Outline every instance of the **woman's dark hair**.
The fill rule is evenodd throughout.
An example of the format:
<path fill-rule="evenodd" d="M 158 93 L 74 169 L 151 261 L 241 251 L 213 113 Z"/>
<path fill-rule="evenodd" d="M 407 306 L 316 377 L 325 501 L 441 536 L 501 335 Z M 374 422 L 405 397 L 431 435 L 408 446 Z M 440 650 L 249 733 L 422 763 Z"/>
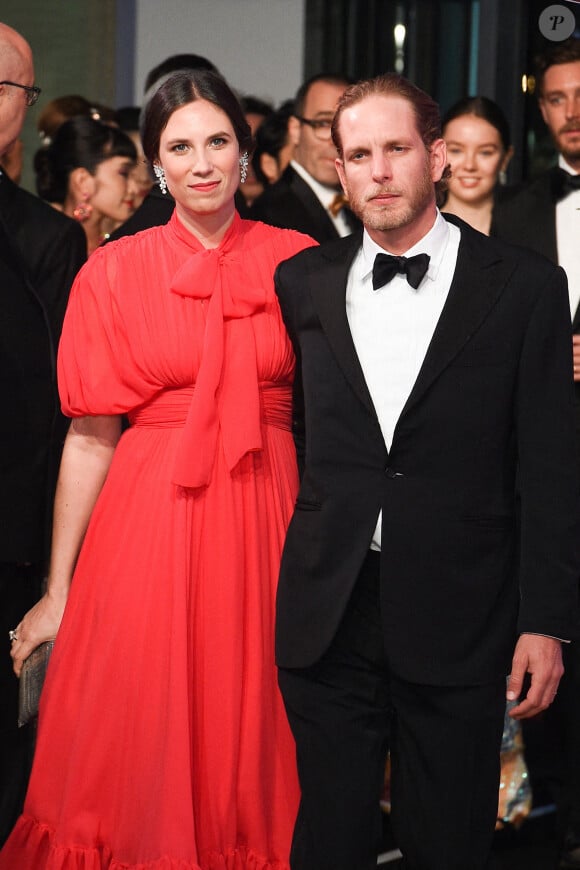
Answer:
<path fill-rule="evenodd" d="M 258 128 L 255 135 L 256 141 L 255 149 L 252 158 L 252 163 L 257 179 L 265 186 L 270 183 L 261 167 L 260 159 L 263 154 L 268 154 L 278 162 L 280 151 L 288 144 L 288 122 L 294 111 L 294 100 L 288 100 L 264 119 Z"/>
<path fill-rule="evenodd" d="M 42 110 L 37 120 L 37 129 L 44 144 L 49 144 L 61 124 L 73 117 L 81 115 L 92 117 L 92 105 L 86 98 L 80 95 L 67 95 L 55 98 L 47 103 Z"/>
<path fill-rule="evenodd" d="M 118 127 L 123 131 L 128 133 L 139 131 L 139 122 L 141 109 L 137 106 L 125 106 L 115 110 L 115 121 Z"/>
<path fill-rule="evenodd" d="M 207 70 L 190 70 L 174 74 L 164 82 L 149 101 L 145 109 L 141 126 L 141 138 L 145 155 L 152 165 L 158 158 L 161 135 L 174 111 L 197 100 L 205 100 L 211 103 L 226 114 L 232 125 L 241 151 L 251 151 L 253 146 L 251 131 L 239 101 L 225 80 L 219 75 Z"/>
<path fill-rule="evenodd" d="M 209 70 L 219 75 L 219 71 L 213 63 L 203 56 L 185 53 L 170 56 L 150 70 L 146 78 L 144 88 L 145 91 L 149 90 L 152 86 L 162 78 L 179 71 L 190 70 Z"/>
<path fill-rule="evenodd" d="M 255 114 L 266 118 L 274 112 L 274 108 L 272 104 L 252 95 L 243 95 L 239 97 L 240 103 L 245 114 Z"/>
<path fill-rule="evenodd" d="M 64 204 L 68 190 L 70 174 L 77 168 L 83 168 L 93 174 L 100 163 L 113 157 L 124 157 L 136 162 L 137 156 L 135 146 L 129 137 L 120 130 L 85 116 L 78 116 L 63 123 L 58 129 L 51 143 L 38 151 L 34 158 L 37 194 L 45 201 Z"/>
<path fill-rule="evenodd" d="M 499 134 L 504 150 L 508 151 L 511 146 L 511 136 L 508 122 L 503 112 L 497 103 L 484 96 L 475 96 L 461 99 L 452 106 L 445 114 L 442 120 L 442 128 L 444 133 L 446 125 L 459 117 L 470 115 L 483 119 L 496 129 Z"/>

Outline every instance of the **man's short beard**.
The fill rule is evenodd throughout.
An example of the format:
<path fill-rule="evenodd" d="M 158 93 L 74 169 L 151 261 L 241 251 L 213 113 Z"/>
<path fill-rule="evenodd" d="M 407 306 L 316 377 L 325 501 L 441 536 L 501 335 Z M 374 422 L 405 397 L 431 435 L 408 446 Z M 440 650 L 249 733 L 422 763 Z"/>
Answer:
<path fill-rule="evenodd" d="M 405 207 L 402 211 L 398 211 L 394 212 L 386 207 L 380 211 L 368 209 L 363 206 L 359 213 L 355 209 L 355 213 L 367 228 L 372 230 L 385 231 L 401 228 L 411 223 L 415 215 L 414 209 L 410 206 Z"/>
<path fill-rule="evenodd" d="M 580 161 L 580 133 L 577 133 L 576 142 L 566 142 L 564 138 L 565 133 L 575 132 L 577 129 L 577 121 L 574 125 L 567 123 L 559 129 L 557 133 L 552 133 L 552 138 L 557 149 L 568 162 L 573 163 Z"/>
<path fill-rule="evenodd" d="M 412 223 L 414 219 L 432 199 L 434 194 L 434 184 L 431 176 L 430 167 L 426 166 L 420 186 L 415 189 L 412 197 L 405 202 L 402 208 L 396 206 L 392 208 L 387 205 L 379 209 L 373 208 L 369 201 L 363 201 L 349 194 L 350 208 L 362 222 L 364 226 L 372 230 L 383 231 L 398 229 Z"/>
<path fill-rule="evenodd" d="M 561 148 L 559 149 L 563 157 L 570 163 L 580 161 L 580 141 L 577 146 Z"/>

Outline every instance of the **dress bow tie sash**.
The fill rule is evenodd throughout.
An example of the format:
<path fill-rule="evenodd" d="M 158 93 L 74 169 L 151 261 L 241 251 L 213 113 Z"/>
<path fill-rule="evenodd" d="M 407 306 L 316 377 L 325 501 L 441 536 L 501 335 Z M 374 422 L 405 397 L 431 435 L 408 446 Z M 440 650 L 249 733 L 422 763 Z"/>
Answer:
<path fill-rule="evenodd" d="M 555 201 L 557 202 L 566 197 L 569 193 L 580 190 L 580 174 L 574 175 L 559 167 L 558 167 L 553 176 L 553 192 Z"/>
<path fill-rule="evenodd" d="M 247 452 L 261 450 L 260 408 L 254 335 L 249 316 L 265 308 L 267 290 L 246 285 L 238 253 L 228 251 L 227 244 L 218 249 L 206 249 L 191 256 L 176 273 L 171 285 L 171 292 L 196 299 L 208 299 L 205 331 L 201 362 L 175 465 L 174 482 L 185 487 L 198 487 L 207 485 L 211 479 L 220 428 L 226 461 L 230 472 Z"/>
<path fill-rule="evenodd" d="M 379 253 L 375 258 L 372 277 L 373 289 L 376 290 L 389 282 L 399 273 L 405 274 L 408 282 L 414 289 L 418 288 L 428 269 L 430 258 L 428 254 L 419 254 L 409 258 Z"/>

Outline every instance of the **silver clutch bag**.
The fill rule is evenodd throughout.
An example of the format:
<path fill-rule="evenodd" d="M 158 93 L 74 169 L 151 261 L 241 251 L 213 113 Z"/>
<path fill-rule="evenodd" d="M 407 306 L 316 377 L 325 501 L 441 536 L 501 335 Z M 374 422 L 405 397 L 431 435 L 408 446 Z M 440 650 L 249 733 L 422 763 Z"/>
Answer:
<path fill-rule="evenodd" d="M 54 639 L 38 645 L 24 662 L 21 672 L 19 686 L 19 700 L 18 723 L 20 727 L 26 724 L 38 715 L 40 697 L 46 674 L 48 663 L 54 644 Z"/>

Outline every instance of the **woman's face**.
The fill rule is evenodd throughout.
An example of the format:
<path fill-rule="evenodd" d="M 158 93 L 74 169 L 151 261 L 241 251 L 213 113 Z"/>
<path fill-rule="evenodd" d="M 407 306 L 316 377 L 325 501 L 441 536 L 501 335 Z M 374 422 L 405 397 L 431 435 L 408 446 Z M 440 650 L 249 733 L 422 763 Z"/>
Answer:
<path fill-rule="evenodd" d="M 224 112 L 208 101 L 200 99 L 182 106 L 174 111 L 161 135 L 158 161 L 165 171 L 168 188 L 175 199 L 178 212 L 200 215 L 216 215 L 223 211 L 225 217 L 234 210 L 233 199 L 240 180 L 239 145 L 231 122 Z"/>
<path fill-rule="evenodd" d="M 506 154 L 498 130 L 491 124 L 482 118 L 472 115 L 463 115 L 452 120 L 445 126 L 443 134 L 447 147 L 448 160 L 451 167 L 452 175 L 448 182 L 449 192 L 458 200 L 475 205 L 491 197 L 499 176 L 499 172 L 507 166 L 510 155 Z"/>
<path fill-rule="evenodd" d="M 134 184 L 130 179 L 134 164 L 129 158 L 116 156 L 104 160 L 97 166 L 93 175 L 94 183 L 94 189 L 90 199 L 90 203 L 96 211 L 116 222 L 125 222 L 136 209 L 133 202 Z"/>
<path fill-rule="evenodd" d="M 153 186 L 153 181 L 150 174 L 143 151 L 140 139 L 139 133 L 135 131 L 129 131 L 127 134 L 133 142 L 137 151 L 137 161 L 134 165 L 130 173 L 129 192 L 132 193 L 133 204 L 135 209 L 139 207 Z"/>

